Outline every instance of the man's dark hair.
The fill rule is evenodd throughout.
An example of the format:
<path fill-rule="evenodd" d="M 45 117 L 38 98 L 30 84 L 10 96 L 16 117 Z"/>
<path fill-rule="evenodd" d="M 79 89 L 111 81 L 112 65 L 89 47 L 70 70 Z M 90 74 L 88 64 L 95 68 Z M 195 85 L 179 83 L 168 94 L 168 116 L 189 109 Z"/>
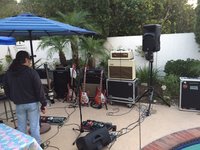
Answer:
<path fill-rule="evenodd" d="M 9 68 L 9 70 L 14 70 L 18 67 L 24 63 L 25 63 L 25 60 L 26 58 L 31 59 L 31 58 L 28 52 L 26 51 L 19 51 L 18 53 L 17 51 L 16 57 L 13 61 Z"/>

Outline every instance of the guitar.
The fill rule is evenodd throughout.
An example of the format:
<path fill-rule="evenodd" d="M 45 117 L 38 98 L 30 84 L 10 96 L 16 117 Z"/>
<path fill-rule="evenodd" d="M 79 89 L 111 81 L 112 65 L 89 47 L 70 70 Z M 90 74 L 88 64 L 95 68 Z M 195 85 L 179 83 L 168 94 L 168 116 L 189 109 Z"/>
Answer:
<path fill-rule="evenodd" d="M 76 94 L 74 90 L 74 83 L 73 85 L 74 81 L 73 83 L 74 78 L 76 78 L 76 74 L 75 69 L 76 71 L 76 66 L 77 65 L 73 64 L 70 72 L 72 73 L 70 73 L 71 79 L 71 85 L 68 84 L 68 89 L 67 100 L 72 101 L 74 101 L 76 98 Z"/>
<path fill-rule="evenodd" d="M 88 95 L 86 91 L 85 92 L 86 78 L 86 74 L 87 68 L 85 65 L 84 72 L 84 78 L 82 87 L 82 91 L 80 93 L 80 100 L 81 104 L 86 105 L 88 105 L 89 101 Z"/>
<path fill-rule="evenodd" d="M 102 89 L 103 75 L 103 70 L 101 70 L 100 84 L 98 88 L 97 89 L 96 95 L 95 98 L 95 104 L 100 105 L 105 105 L 106 107 L 107 110 L 107 105 L 106 100 L 107 102 L 106 98 L 105 93 L 102 93 Z"/>
<path fill-rule="evenodd" d="M 49 77 L 49 73 L 48 69 L 47 64 L 44 64 L 44 66 L 47 78 L 48 91 L 47 96 L 50 101 L 52 104 L 55 103 L 54 98 L 54 93 L 51 87 L 50 78 Z"/>

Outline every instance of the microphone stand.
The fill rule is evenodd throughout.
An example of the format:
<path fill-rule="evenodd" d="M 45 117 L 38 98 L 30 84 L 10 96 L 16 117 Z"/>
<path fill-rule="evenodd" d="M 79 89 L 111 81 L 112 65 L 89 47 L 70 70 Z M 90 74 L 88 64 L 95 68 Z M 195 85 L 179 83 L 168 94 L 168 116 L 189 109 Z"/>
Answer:
<path fill-rule="evenodd" d="M 83 78 L 84 70 L 82 70 L 82 74 L 81 75 L 80 70 L 81 69 L 77 70 L 77 79 L 78 77 L 77 82 L 77 90 L 76 88 L 77 92 L 78 97 L 79 95 L 78 99 L 78 103 L 80 116 L 80 128 L 78 129 L 73 128 L 73 130 L 76 130 L 80 132 L 77 137 L 73 143 L 73 145 L 75 144 L 77 140 L 84 131 L 82 124 L 83 120 L 81 119 L 83 118 L 82 115 L 83 117 L 82 113 L 81 98 L 81 94 L 79 89 L 81 86 L 81 79 Z M 84 67 L 85 65 L 86 67 L 89 57 L 90 59 L 91 55 L 89 52 L 86 58 Z"/>
<path fill-rule="evenodd" d="M 78 129 L 73 128 L 73 130 L 76 130 L 80 132 L 77 137 L 73 143 L 73 146 L 75 144 L 77 140 L 84 131 L 84 129 L 82 127 L 82 108 L 80 100 L 80 96 L 81 92 L 80 94 L 79 89 L 81 86 L 81 81 L 82 75 L 80 75 L 80 70 L 77 70 L 77 86 L 76 91 L 77 95 L 76 99 L 79 99 L 77 100 L 78 104 L 80 117 L 80 128 Z"/>

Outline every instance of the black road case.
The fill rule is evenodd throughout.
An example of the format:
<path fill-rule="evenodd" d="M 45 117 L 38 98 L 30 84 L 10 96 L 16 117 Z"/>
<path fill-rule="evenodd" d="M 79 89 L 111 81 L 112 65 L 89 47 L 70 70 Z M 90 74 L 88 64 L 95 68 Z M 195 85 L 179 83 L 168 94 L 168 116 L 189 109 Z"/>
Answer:
<path fill-rule="evenodd" d="M 106 83 L 107 89 L 108 99 L 112 105 L 113 101 L 114 102 L 124 103 L 128 105 L 127 106 L 131 107 L 135 102 L 136 97 L 137 99 L 138 93 L 138 80 L 137 78 L 133 80 L 119 80 L 107 79 L 107 85 Z"/>
<path fill-rule="evenodd" d="M 180 77 L 180 94 L 179 109 L 182 110 L 195 111 L 199 111 L 200 109 L 200 79 L 198 78 L 192 78 Z"/>

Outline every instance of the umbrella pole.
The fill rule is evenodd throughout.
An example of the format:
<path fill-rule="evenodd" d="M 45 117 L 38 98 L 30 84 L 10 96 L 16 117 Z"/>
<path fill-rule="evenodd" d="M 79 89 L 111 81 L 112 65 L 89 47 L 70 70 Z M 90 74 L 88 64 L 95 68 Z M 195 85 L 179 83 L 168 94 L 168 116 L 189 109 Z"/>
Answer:
<path fill-rule="evenodd" d="M 30 46 L 32 59 L 32 65 L 33 69 L 35 69 L 34 60 L 33 48 L 32 39 L 32 35 L 31 30 L 29 30 L 29 34 L 30 42 Z"/>

